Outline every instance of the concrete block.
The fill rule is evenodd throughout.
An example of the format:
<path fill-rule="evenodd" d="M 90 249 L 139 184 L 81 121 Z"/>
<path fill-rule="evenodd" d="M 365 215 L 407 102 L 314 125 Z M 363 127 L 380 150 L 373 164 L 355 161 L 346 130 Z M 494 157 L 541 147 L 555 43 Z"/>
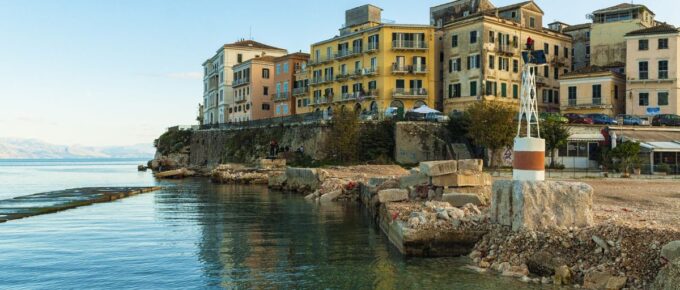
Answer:
<path fill-rule="evenodd" d="M 421 185 L 425 185 L 429 184 L 430 180 L 431 179 L 427 176 L 423 174 L 419 173 L 413 173 L 411 174 L 406 176 L 402 176 L 399 181 L 399 187 L 403 189 L 408 187 Z"/>
<path fill-rule="evenodd" d="M 491 181 L 492 179 L 490 175 L 486 173 L 466 174 L 460 174 L 451 174 L 439 176 L 432 177 L 431 183 L 436 186 L 451 187 L 478 186 L 491 185 Z"/>
<path fill-rule="evenodd" d="M 442 194 L 442 201 L 447 202 L 455 207 L 461 207 L 469 203 L 473 204 L 477 206 L 482 205 L 482 202 L 479 196 L 475 194 L 461 193 L 451 193 L 447 194 Z"/>
<path fill-rule="evenodd" d="M 463 160 L 458 160 L 458 171 L 462 173 L 471 173 L 482 172 L 483 170 L 483 160 L 479 159 L 465 159 Z"/>
<path fill-rule="evenodd" d="M 428 176 L 440 176 L 455 173 L 458 171 L 457 162 L 456 160 L 446 160 L 444 161 L 435 161 L 421 162 L 419 168 L 421 173 Z"/>
<path fill-rule="evenodd" d="M 494 183 L 490 213 L 492 222 L 512 227 L 516 231 L 521 229 L 538 230 L 567 227 L 585 227 L 593 225 L 592 201 L 593 189 L 589 184 L 577 182 L 543 181 L 498 181 Z"/>
<path fill-rule="evenodd" d="M 266 159 L 262 158 L 264 159 L 259 159 L 257 163 L 257 167 L 261 169 L 273 169 L 277 168 L 281 169 L 286 167 L 286 159 Z"/>
<path fill-rule="evenodd" d="M 461 187 L 447 188 L 443 189 L 443 194 L 473 194 L 478 196 L 481 202 L 481 205 L 489 205 L 491 202 L 491 186 L 487 185 L 482 186 L 466 187 Z"/>
<path fill-rule="evenodd" d="M 408 200 L 409 198 L 408 194 L 408 190 L 404 189 L 386 189 L 378 192 L 378 196 L 380 204 L 381 203 L 394 202 Z"/>
<path fill-rule="evenodd" d="M 321 196 L 319 199 L 320 202 L 323 203 L 334 201 L 336 199 L 340 196 L 342 195 L 342 190 L 337 190 L 335 191 L 329 192 L 325 194 L 321 195 Z"/>

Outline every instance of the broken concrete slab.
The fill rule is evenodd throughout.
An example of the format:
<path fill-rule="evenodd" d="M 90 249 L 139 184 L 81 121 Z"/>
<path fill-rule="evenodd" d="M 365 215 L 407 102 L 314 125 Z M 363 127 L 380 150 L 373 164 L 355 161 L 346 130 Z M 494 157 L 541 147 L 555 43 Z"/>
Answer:
<path fill-rule="evenodd" d="M 483 170 L 483 160 L 479 159 L 465 159 L 463 160 L 458 160 L 458 171 L 462 173 L 473 173 L 482 172 Z"/>
<path fill-rule="evenodd" d="M 443 188 L 443 194 L 453 194 L 451 193 L 460 194 L 475 194 L 479 197 L 482 202 L 482 205 L 489 205 L 491 202 L 491 185 L 484 185 L 486 186 L 463 187 L 459 187 Z"/>
<path fill-rule="evenodd" d="M 380 190 L 378 193 L 379 202 L 381 203 L 394 202 L 408 200 L 408 190 L 404 189 L 386 189 L 384 190 Z"/>
<path fill-rule="evenodd" d="M 320 202 L 323 203 L 331 202 L 335 200 L 343 194 L 342 190 L 335 190 L 322 195 L 321 196 L 319 199 Z"/>
<path fill-rule="evenodd" d="M 456 160 L 446 160 L 444 161 L 435 161 L 421 162 L 419 167 L 420 173 L 430 177 L 434 176 L 438 176 L 456 173 L 458 169 Z"/>
<path fill-rule="evenodd" d="M 405 176 L 401 177 L 399 181 L 399 187 L 403 189 L 406 188 L 414 186 L 425 185 L 429 184 L 430 180 L 431 179 L 427 176 L 423 174 L 419 173 L 412 173 L 412 174 Z"/>
<path fill-rule="evenodd" d="M 512 227 L 516 232 L 521 229 L 538 230 L 567 227 L 587 227 L 593 224 L 592 200 L 593 190 L 590 185 L 578 182 L 546 181 L 531 182 L 527 181 L 504 181 L 495 181 L 493 188 L 490 214 L 492 222 Z"/>
<path fill-rule="evenodd" d="M 433 177 L 431 181 L 432 185 L 446 187 L 467 187 L 482 186 L 491 185 L 492 178 L 488 173 L 462 174 L 456 173 L 458 174 L 451 174 Z"/>

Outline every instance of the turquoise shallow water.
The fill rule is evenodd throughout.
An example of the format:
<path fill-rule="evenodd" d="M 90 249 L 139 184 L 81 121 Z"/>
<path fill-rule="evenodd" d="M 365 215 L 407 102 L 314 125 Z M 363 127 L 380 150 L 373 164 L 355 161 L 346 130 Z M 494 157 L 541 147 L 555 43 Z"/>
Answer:
<path fill-rule="evenodd" d="M 466 261 L 460 258 L 428 259 L 402 258 L 357 205 L 320 206 L 306 202 L 301 196 L 268 191 L 267 187 L 215 185 L 201 179 L 161 183 L 163 190 L 115 201 L 0 224 L 0 289 L 253 289 L 527 289 L 527 285 L 514 280 L 481 275 L 461 269 Z M 137 173 L 136 166 L 141 161 L 95 162 L 33 162 L 15 163 L 0 160 L 0 198 L 81 186 L 156 185 L 150 173 Z"/>

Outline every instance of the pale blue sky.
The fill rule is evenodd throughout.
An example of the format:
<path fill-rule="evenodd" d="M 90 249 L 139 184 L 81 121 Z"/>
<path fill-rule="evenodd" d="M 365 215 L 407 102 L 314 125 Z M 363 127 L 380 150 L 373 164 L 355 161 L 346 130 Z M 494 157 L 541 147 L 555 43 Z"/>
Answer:
<path fill-rule="evenodd" d="M 139 143 L 149 143 L 169 126 L 177 124 L 194 124 L 198 105 L 202 98 L 201 63 L 225 43 L 248 37 L 250 26 L 255 40 L 294 51 L 308 51 L 310 43 L 332 37 L 343 22 L 345 9 L 368 3 L 384 8 L 383 17 L 401 23 L 429 24 L 429 7 L 448 2 L 440 0 L 315 1 L 311 0 L 286 1 L 118 0 L 41 0 L 0 0 L 0 137 L 35 138 L 58 144 L 107 145 L 123 145 Z M 593 0 L 550 1 L 538 0 L 546 14 L 545 21 L 560 20 L 571 24 L 586 23 L 585 15 L 594 10 L 627 1 Z M 657 19 L 680 25 L 677 2 L 670 0 L 655 0 L 643 2 L 657 14 Z M 494 0 L 497 6 L 515 3 L 520 0 Z"/>

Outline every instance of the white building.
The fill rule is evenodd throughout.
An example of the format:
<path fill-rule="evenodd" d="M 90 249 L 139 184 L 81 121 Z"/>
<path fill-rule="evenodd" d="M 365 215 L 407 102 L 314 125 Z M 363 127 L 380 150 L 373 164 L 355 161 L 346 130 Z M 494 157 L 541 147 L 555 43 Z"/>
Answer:
<path fill-rule="evenodd" d="M 233 77 L 233 72 L 232 67 L 243 62 L 253 58 L 266 55 L 275 57 L 282 56 L 287 54 L 287 50 L 271 46 L 251 40 L 242 40 L 230 44 L 226 44 L 219 48 L 214 56 L 203 63 L 204 73 L 203 114 L 203 119 L 202 124 L 212 124 L 225 123 L 229 121 L 228 113 L 228 109 L 233 106 L 234 102 L 232 85 Z"/>

